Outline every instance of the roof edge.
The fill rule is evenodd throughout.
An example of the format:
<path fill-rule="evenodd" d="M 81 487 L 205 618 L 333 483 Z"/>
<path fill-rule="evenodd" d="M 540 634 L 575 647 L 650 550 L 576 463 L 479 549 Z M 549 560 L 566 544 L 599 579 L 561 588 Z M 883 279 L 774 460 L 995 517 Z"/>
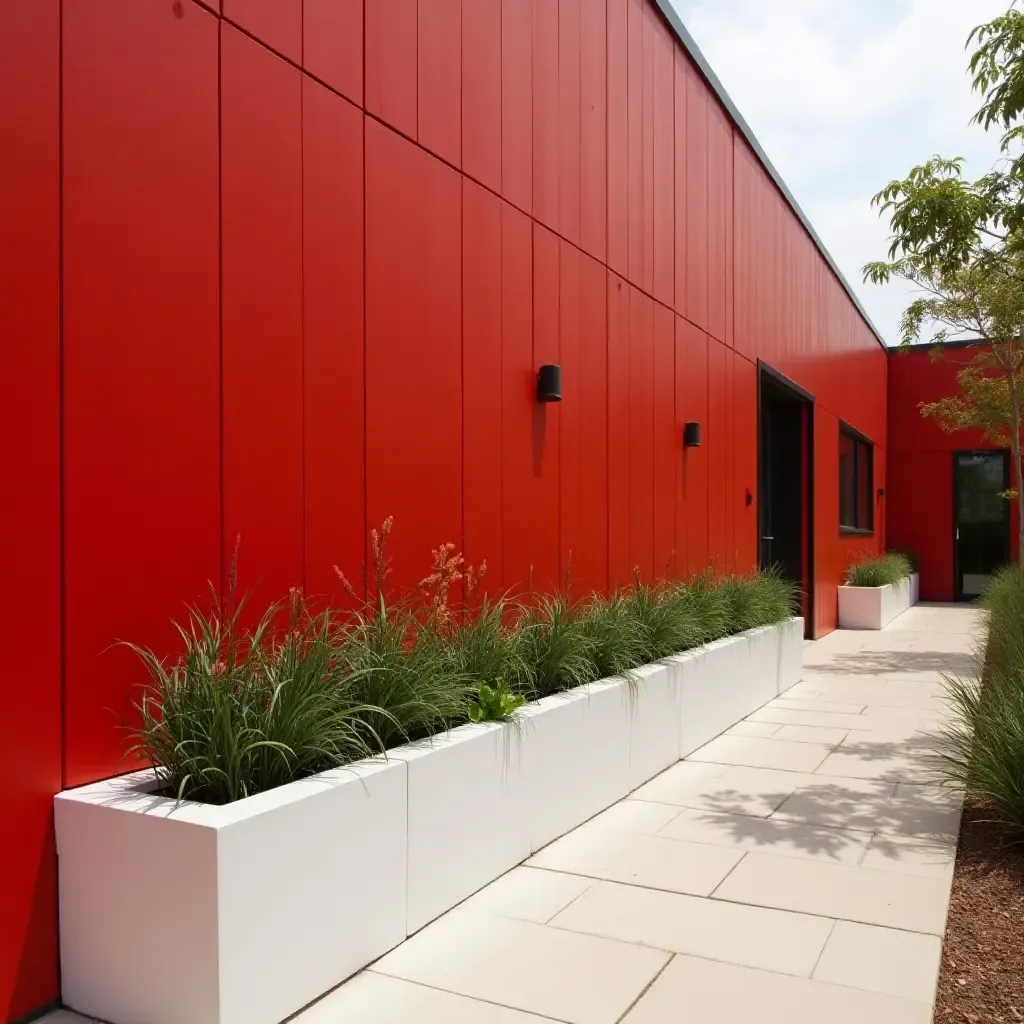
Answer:
<path fill-rule="evenodd" d="M 887 352 L 890 348 L 864 308 L 849 282 L 838 266 L 809 220 L 760 144 L 750 127 L 742 116 L 695 41 L 686 28 L 670 0 L 652 0 L 723 106 L 754 152 L 830 267 L 879 345 Z"/>

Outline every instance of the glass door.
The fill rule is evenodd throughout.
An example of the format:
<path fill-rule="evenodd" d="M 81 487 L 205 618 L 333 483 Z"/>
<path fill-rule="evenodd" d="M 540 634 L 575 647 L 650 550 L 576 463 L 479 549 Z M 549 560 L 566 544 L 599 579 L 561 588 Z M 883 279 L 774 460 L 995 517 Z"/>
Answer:
<path fill-rule="evenodd" d="M 1007 453 L 996 451 L 954 453 L 954 549 L 955 595 L 958 600 L 970 600 L 981 594 L 994 571 L 1010 560 L 1010 502 L 1000 495 L 1009 488 L 1009 466 Z"/>

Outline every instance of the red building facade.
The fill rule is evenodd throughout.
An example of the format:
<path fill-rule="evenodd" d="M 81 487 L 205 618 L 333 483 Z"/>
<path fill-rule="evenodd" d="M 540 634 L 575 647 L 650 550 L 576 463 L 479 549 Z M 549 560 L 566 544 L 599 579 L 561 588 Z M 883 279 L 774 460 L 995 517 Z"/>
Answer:
<path fill-rule="evenodd" d="M 1007 454 L 977 429 L 946 433 L 933 420 L 922 417 L 919 406 L 955 394 L 957 373 L 969 363 L 975 350 L 953 344 L 945 346 L 938 359 L 929 347 L 891 352 L 889 371 L 889 486 L 887 495 L 888 545 L 912 552 L 919 564 L 921 597 L 925 600 L 950 601 L 960 597 L 960 574 L 970 568 L 958 565 L 960 536 L 963 531 L 959 521 L 955 478 L 956 456 L 993 454 L 1001 456 L 1008 464 Z M 1016 560 L 1018 545 L 1016 526 L 1017 509 L 1015 501 L 1005 501 L 1001 510 L 1005 523 L 1005 544 L 1008 557 Z"/>
<path fill-rule="evenodd" d="M 242 582 L 270 600 L 296 584 L 312 594 L 335 593 L 333 565 L 358 579 L 368 527 L 395 516 L 394 581 L 412 585 L 426 573 L 430 548 L 451 539 L 474 563 L 486 558 L 493 589 L 556 586 L 571 560 L 577 586 L 606 589 L 629 580 L 704 568 L 750 571 L 758 562 L 758 363 L 764 363 L 813 396 L 813 633 L 836 627 L 836 588 L 850 560 L 885 546 L 885 502 L 879 499 L 871 535 L 839 531 L 839 436 L 843 422 L 874 443 L 874 485 L 887 487 L 887 353 L 666 3 L 625 0 L 9 0 L 0 12 L 0 197 L 6 234 L 0 283 L 0 429 L 11 497 L 5 502 L 0 739 L 0 802 L 9 832 L 0 857 L 0 1020 L 11 1021 L 59 998 L 52 793 L 124 770 L 119 722 L 129 713 L 138 670 L 118 639 L 171 649 L 170 619 L 222 578 L 240 535 Z M 564 401 L 544 407 L 535 402 L 535 371 L 546 362 L 563 367 Z M 703 445 L 683 451 L 682 425 L 701 422 Z"/>

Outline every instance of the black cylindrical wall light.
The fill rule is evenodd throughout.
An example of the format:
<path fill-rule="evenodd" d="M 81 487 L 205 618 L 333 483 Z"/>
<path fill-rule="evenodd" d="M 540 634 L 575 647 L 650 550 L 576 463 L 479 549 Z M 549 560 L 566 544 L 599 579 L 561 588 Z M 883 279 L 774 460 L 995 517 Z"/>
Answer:
<path fill-rule="evenodd" d="M 684 447 L 688 448 L 701 446 L 701 422 L 691 421 L 685 423 L 683 439 Z"/>
<path fill-rule="evenodd" d="M 538 371 L 537 382 L 537 397 L 540 402 L 560 402 L 562 398 L 562 373 L 560 365 L 542 365 Z"/>

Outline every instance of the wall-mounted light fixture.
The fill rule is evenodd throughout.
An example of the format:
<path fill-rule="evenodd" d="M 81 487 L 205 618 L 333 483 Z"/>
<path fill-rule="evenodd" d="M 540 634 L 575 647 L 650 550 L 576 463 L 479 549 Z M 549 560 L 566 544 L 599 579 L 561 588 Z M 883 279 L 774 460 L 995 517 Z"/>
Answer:
<path fill-rule="evenodd" d="M 886 496 L 886 491 L 884 487 L 879 487 L 877 490 L 878 497 L 882 498 Z"/>
<path fill-rule="evenodd" d="M 754 501 L 754 496 L 750 488 L 746 488 L 745 493 L 745 505 L 748 507 L 752 506 Z"/>
<path fill-rule="evenodd" d="M 701 422 L 691 421 L 685 423 L 683 438 L 684 447 L 688 448 L 701 446 Z"/>
<path fill-rule="evenodd" d="M 562 373 L 560 365 L 542 365 L 538 371 L 537 382 L 537 397 L 539 402 L 560 402 L 562 398 Z"/>

